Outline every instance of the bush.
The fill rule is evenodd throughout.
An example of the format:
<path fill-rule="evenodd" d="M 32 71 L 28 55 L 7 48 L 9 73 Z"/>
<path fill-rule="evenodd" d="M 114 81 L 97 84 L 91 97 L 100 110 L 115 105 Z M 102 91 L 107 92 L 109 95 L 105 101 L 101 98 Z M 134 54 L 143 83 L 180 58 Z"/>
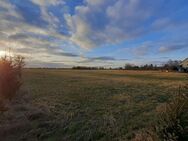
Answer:
<path fill-rule="evenodd" d="M 156 127 L 157 134 L 158 134 L 160 139 L 166 141 L 188 141 L 188 98 L 186 94 L 182 93 L 181 89 L 180 91 L 179 89 L 179 93 L 170 103 L 166 104 L 160 108 L 159 121 Z"/>
<path fill-rule="evenodd" d="M 4 107 L 3 101 L 4 102 L 6 100 L 11 100 L 16 94 L 20 88 L 20 87 L 22 84 L 22 70 L 24 66 L 24 58 L 20 56 L 13 57 L 11 56 L 5 56 L 0 59 L 0 109 L 1 111 Z"/>

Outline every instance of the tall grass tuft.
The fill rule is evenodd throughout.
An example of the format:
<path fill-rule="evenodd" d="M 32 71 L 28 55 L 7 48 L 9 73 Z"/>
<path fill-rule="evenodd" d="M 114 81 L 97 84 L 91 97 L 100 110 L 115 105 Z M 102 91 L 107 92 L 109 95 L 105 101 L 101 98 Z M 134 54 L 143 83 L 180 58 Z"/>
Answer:
<path fill-rule="evenodd" d="M 158 134 L 160 139 L 166 141 L 188 141 L 188 97 L 184 92 L 183 94 L 181 88 L 179 88 L 179 92 L 177 96 L 175 96 L 171 102 L 167 104 L 166 104 L 160 108 L 159 120 L 157 125 L 156 128 L 157 134 Z M 185 91 L 186 93 L 187 89 L 187 87 Z"/>
<path fill-rule="evenodd" d="M 5 106 L 4 102 L 7 100 L 11 100 L 16 94 L 20 88 L 22 84 L 22 71 L 25 64 L 24 63 L 24 58 L 21 56 L 5 56 L 1 58 L 0 59 L 0 111 L 4 111 L 6 109 Z"/>
<path fill-rule="evenodd" d="M 131 140 L 134 141 L 160 141 L 157 135 L 153 130 L 154 129 L 149 130 L 151 129 L 144 129 L 144 130 L 139 132 L 135 134 L 135 137 Z"/>
<path fill-rule="evenodd" d="M 160 105 L 157 109 L 158 113 L 158 119 L 156 124 L 155 122 L 155 125 L 147 129 L 142 130 L 135 134 L 135 138 L 132 139 L 132 141 L 188 141 L 188 94 L 187 96 L 188 91 L 188 87 L 185 86 L 183 89 L 180 87 L 177 95 L 173 97 L 173 99 L 168 103 Z"/>

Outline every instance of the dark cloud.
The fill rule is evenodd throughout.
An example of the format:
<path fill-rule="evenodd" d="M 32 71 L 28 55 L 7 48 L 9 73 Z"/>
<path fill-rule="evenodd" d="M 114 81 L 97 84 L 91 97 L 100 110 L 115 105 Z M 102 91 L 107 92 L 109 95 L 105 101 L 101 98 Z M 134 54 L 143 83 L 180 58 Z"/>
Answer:
<path fill-rule="evenodd" d="M 9 39 L 18 40 L 20 40 L 25 39 L 30 37 L 26 34 L 20 33 L 16 33 L 18 34 L 11 35 L 10 34 Z"/>
<path fill-rule="evenodd" d="M 62 56 L 69 57 L 81 57 L 78 55 L 73 53 L 61 52 L 53 52 L 54 55 Z"/>
<path fill-rule="evenodd" d="M 112 57 L 108 57 L 102 56 L 104 57 L 97 57 L 91 58 L 89 59 L 95 60 L 108 61 L 112 61 L 116 60 L 116 59 Z"/>
<path fill-rule="evenodd" d="M 180 43 L 178 44 L 166 45 L 165 47 L 165 45 L 159 48 L 159 52 L 162 53 L 166 53 L 174 51 L 179 50 L 186 48 L 188 48 L 188 44 L 186 43 L 187 44 L 183 43 L 184 44 Z"/>
<path fill-rule="evenodd" d="M 117 61 L 126 61 L 129 59 L 117 59 L 113 57 L 106 56 L 103 56 L 99 57 L 84 57 L 85 60 L 84 61 L 80 61 L 80 63 L 91 63 L 94 62 L 92 63 L 97 62 L 104 62 L 109 63 Z"/>

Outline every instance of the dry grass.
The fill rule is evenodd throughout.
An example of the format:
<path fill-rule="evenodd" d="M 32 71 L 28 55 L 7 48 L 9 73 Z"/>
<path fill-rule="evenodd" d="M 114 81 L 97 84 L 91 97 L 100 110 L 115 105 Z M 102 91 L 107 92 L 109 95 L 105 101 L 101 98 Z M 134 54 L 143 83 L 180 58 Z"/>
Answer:
<path fill-rule="evenodd" d="M 183 90 L 179 89 L 178 95 L 174 96 L 172 100 L 168 103 L 163 105 L 156 110 L 159 112 L 159 120 L 157 124 L 156 125 L 156 130 L 159 135 L 160 138 L 166 141 L 170 140 L 171 141 L 187 141 L 188 137 L 188 95 L 182 91 L 184 90 L 188 90 L 187 88 L 183 88 Z"/>
<path fill-rule="evenodd" d="M 17 116 L 13 119 L 10 118 L 7 122 L 18 121 L 21 119 L 23 123 L 27 123 L 21 127 L 22 131 L 15 131 L 10 137 L 16 137 L 15 141 L 20 139 L 35 140 L 60 141 L 69 141 L 80 140 L 84 141 L 93 140 L 130 140 L 134 137 L 134 133 L 148 126 L 152 123 L 156 121 L 156 115 L 155 110 L 157 106 L 169 100 L 172 95 L 169 91 L 173 91 L 178 85 L 183 84 L 187 81 L 186 74 L 176 73 L 169 73 L 150 71 L 113 71 L 105 70 L 101 71 L 73 70 L 51 70 L 27 69 L 24 73 L 24 84 L 23 91 L 29 96 L 26 108 L 23 110 L 25 103 L 22 108 L 14 109 L 14 112 Z M 1 118 L 0 126 L 4 126 L 3 121 L 8 118 L 10 113 L 5 113 Z M 1 136 L 8 140 L 11 133 L 7 132 L 6 136 Z M 28 117 L 28 112 L 31 113 Z"/>

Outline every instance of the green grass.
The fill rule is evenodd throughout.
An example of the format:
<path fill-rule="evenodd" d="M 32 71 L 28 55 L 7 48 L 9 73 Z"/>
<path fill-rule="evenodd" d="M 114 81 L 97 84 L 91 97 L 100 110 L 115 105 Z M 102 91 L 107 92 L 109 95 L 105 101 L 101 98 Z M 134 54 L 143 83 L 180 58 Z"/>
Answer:
<path fill-rule="evenodd" d="M 105 70 L 101 71 L 57 70 L 28 69 L 24 71 L 24 84 L 21 92 L 28 96 L 25 103 L 29 106 L 22 110 L 18 109 L 13 111 L 15 114 L 22 115 L 21 118 L 26 117 L 22 122 L 27 121 L 28 125 L 27 124 L 28 129 L 21 132 L 16 132 L 13 134 L 4 136 L 5 140 L 9 140 L 13 137 L 18 140 L 24 139 L 29 140 L 63 141 L 89 141 L 102 140 L 106 141 L 115 140 L 129 140 L 133 137 L 135 132 L 141 129 L 149 126 L 156 121 L 156 107 L 162 103 L 166 102 L 173 95 L 175 90 L 179 85 L 183 85 L 187 81 L 186 74 L 176 73 L 171 73 L 148 71 L 109 71 Z M 10 116 L 11 112 L 11 111 L 0 118 L 0 125 L 4 126 L 3 122 L 5 118 Z M 6 120 L 7 123 L 13 120 Z M 15 121 L 20 119 L 15 117 Z M 24 104 L 20 103 L 24 108 Z M 28 112 L 31 114 L 28 117 Z"/>

